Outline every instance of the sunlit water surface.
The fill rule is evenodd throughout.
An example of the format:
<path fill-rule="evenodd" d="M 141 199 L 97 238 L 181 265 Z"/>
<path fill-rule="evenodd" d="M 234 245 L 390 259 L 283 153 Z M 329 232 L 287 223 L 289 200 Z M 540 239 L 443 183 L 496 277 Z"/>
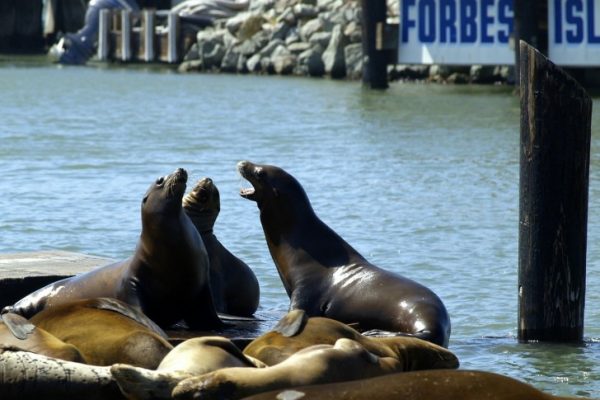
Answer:
<path fill-rule="evenodd" d="M 600 397 L 600 147 L 600 119 L 596 113 L 593 124 L 588 241 L 588 274 L 585 345 L 520 344 L 516 341 L 517 287 L 519 103 L 510 88 L 395 84 L 385 92 L 364 91 L 358 83 L 288 78 L 221 75 L 183 75 L 139 69 L 66 68 L 44 65 L 4 65 L 0 70 L 0 192 L 0 253 L 56 249 L 86 253 L 120 259 L 132 254 L 140 231 L 140 201 L 152 180 L 181 166 L 189 170 L 191 183 L 204 176 L 211 176 L 221 191 L 221 213 L 214 230 L 222 243 L 254 269 L 262 286 L 261 313 L 284 314 L 289 303 L 267 249 L 255 204 L 239 197 L 239 190 L 244 184 L 235 170 L 236 162 L 243 159 L 282 166 L 303 184 L 318 215 L 373 263 L 422 282 L 434 290 L 444 301 L 452 318 L 451 349 L 459 356 L 462 368 L 488 370 L 516 377 L 552 393 Z"/>

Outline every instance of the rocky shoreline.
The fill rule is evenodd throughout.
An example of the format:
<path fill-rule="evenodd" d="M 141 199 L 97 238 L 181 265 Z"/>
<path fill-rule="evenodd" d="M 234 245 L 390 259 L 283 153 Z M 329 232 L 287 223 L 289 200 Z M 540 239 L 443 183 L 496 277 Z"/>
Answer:
<path fill-rule="evenodd" d="M 354 0 L 252 0 L 247 11 L 242 12 L 230 18 L 216 20 L 213 25 L 198 32 L 196 40 L 179 67 L 180 72 L 211 72 L 268 74 L 322 77 L 356 80 L 361 79 L 363 66 L 362 43 L 362 18 L 360 1 Z M 388 65 L 388 80 L 418 80 L 452 84 L 471 83 L 505 83 L 511 80 L 513 66 L 472 66 L 460 67 L 431 65 Z M 388 5 L 388 16 L 393 22 L 397 15 L 398 5 L 397 0 L 392 0 Z"/>

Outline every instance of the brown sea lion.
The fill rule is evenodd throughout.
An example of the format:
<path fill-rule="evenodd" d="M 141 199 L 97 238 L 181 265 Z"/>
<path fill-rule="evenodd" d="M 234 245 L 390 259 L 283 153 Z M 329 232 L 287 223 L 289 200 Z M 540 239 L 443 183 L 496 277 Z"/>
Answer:
<path fill-rule="evenodd" d="M 293 387 L 282 390 L 268 392 L 246 398 L 246 400 L 356 400 L 360 399 L 379 400 L 528 400 L 567 400 L 576 398 L 555 396 L 543 392 L 530 385 L 505 376 L 489 372 L 462 370 L 429 370 L 394 374 L 346 382 L 300 387 Z"/>
<path fill-rule="evenodd" d="M 281 168 L 268 165 L 256 165 L 248 161 L 237 163 L 240 175 L 250 182 L 253 188 L 241 190 L 240 196 L 256 202 L 260 211 L 260 218 L 268 247 L 291 302 L 290 309 L 304 309 L 309 316 L 324 316 L 348 323 L 358 323 L 361 330 L 377 329 L 408 334 L 447 347 L 450 334 L 450 318 L 444 305 L 438 296 L 425 286 L 399 275 L 377 267 L 369 262 L 335 232 L 319 219 L 313 210 L 305 191 L 297 180 Z"/>
<path fill-rule="evenodd" d="M 404 371 L 426 369 L 449 368 L 456 368 L 460 365 L 457 357 L 450 351 L 438 345 L 413 337 L 405 336 L 376 338 L 364 336 L 349 326 L 333 319 L 322 317 L 307 317 L 303 310 L 292 310 L 272 330 L 255 339 L 246 346 L 244 350 L 245 355 L 254 357 L 268 365 L 275 365 L 285 360 L 301 349 L 317 344 L 334 344 L 338 339 L 343 338 L 351 339 L 359 343 L 368 351 L 380 357 L 394 357 L 404 362 Z"/>
<path fill-rule="evenodd" d="M 74 346 L 64 342 L 43 329 L 34 325 L 23 317 L 17 314 L 7 313 L 2 315 L 0 322 L 0 349 L 9 349 L 14 351 L 21 350 L 56 358 L 63 360 L 84 363 L 87 362 L 80 351 Z M 23 331 L 23 339 L 17 338 L 7 325 L 3 323 L 3 319 L 11 319 L 14 321 L 8 323 L 19 326 Z"/>
<path fill-rule="evenodd" d="M 115 299 L 103 298 L 79 300 L 50 307 L 31 317 L 31 322 L 67 343 L 75 346 L 84 356 L 88 364 L 103 366 L 111 365 L 117 363 L 125 363 L 145 368 L 156 368 L 173 347 L 167 340 L 166 334 L 157 326 L 145 316 L 124 303 Z"/>
<path fill-rule="evenodd" d="M 279 364 L 265 368 L 224 368 L 211 373 L 183 380 L 173 389 L 172 396 L 177 399 L 197 399 L 197 398 L 234 400 L 262 392 L 295 386 L 345 381 L 377 376 L 402 371 L 404 367 L 402 361 L 392 357 L 379 357 L 367 351 L 359 343 L 349 339 L 340 339 L 333 345 L 316 345 L 301 350 Z"/>
<path fill-rule="evenodd" d="M 184 341 L 175 347 L 163 360 L 155 371 L 147 369 L 139 368 L 124 364 L 115 364 L 111 369 L 112 375 L 117 381 L 122 391 L 126 396 L 137 400 L 146 399 L 171 399 L 171 393 L 175 386 L 184 379 L 208 373 L 222 368 L 233 367 L 247 368 L 252 367 L 266 367 L 263 363 L 246 356 L 228 339 L 221 337 L 199 337 Z"/>
<path fill-rule="evenodd" d="M 220 197 L 218 189 L 210 178 L 204 178 L 199 180 L 191 192 L 183 197 L 183 209 L 191 220 L 200 234 L 207 250 L 210 262 L 210 282 L 214 303 L 218 312 L 238 316 L 252 316 L 258 307 L 260 294 L 258 279 L 248 265 L 234 255 L 220 243 L 213 231 L 214 225 L 220 210 Z"/>
<path fill-rule="evenodd" d="M 162 327 L 167 327 L 183 319 L 192 329 L 204 329 L 223 325 L 214 308 L 210 288 L 208 255 L 198 232 L 182 208 L 182 198 L 186 188 L 187 172 L 180 168 L 168 176 L 159 178 L 149 188 L 142 201 L 141 211 L 142 221 L 142 232 L 133 256 L 125 260 L 50 284 L 27 296 L 4 311 L 12 311 L 27 318 L 46 308 L 74 300 L 104 297 L 115 298 L 137 308 Z"/>

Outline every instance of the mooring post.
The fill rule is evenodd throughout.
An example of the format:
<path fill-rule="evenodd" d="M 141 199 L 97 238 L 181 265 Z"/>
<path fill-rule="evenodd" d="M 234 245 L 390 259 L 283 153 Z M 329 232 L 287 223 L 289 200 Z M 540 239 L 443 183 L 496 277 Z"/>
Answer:
<path fill-rule="evenodd" d="M 155 54 L 154 49 L 154 37 L 156 29 L 156 14 L 154 10 L 144 10 L 142 13 L 142 38 L 141 42 L 144 43 L 142 47 L 144 51 L 142 58 L 145 62 L 149 62 L 154 61 Z"/>
<path fill-rule="evenodd" d="M 131 11 L 126 9 L 121 10 L 121 49 L 121 61 L 130 61 L 132 57 L 131 44 L 131 36 L 132 32 L 131 27 Z"/>
<path fill-rule="evenodd" d="M 387 61 L 388 57 L 386 52 L 377 48 L 377 32 L 379 31 L 381 37 L 386 22 L 387 12 L 386 0 L 362 0 L 362 32 L 363 66 L 362 81 L 364 85 L 374 89 L 384 89 L 388 88 L 387 66 Z"/>
<path fill-rule="evenodd" d="M 588 196 L 592 101 L 583 88 L 573 79 L 534 48 L 520 41 L 520 104 L 521 110 L 520 133 L 520 203 L 519 226 L 519 306 L 518 337 L 520 341 L 581 341 L 583 337 L 585 292 Z"/>
<path fill-rule="evenodd" d="M 107 61 L 109 53 L 110 47 L 110 31 L 111 11 L 108 9 L 101 9 L 99 15 L 98 45 L 97 54 L 97 58 L 101 61 Z"/>
<path fill-rule="evenodd" d="M 179 55 L 180 33 L 180 22 L 179 15 L 173 11 L 168 14 L 168 50 L 167 63 L 175 63 L 179 61 Z"/>

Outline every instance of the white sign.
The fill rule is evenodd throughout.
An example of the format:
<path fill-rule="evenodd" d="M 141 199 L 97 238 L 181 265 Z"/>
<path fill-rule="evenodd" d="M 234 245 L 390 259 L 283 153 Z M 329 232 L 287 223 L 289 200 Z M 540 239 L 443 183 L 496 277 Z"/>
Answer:
<path fill-rule="evenodd" d="M 489 64 L 493 65 L 514 64 L 515 60 L 514 50 L 509 44 L 513 30 L 514 13 L 513 8 L 513 0 L 400 0 L 399 63 L 414 64 L 457 64 L 461 65 L 478 64 Z"/>
<path fill-rule="evenodd" d="M 596 0 L 549 0 L 548 15 L 549 36 L 548 45 L 548 56 L 555 64 L 573 66 L 600 65 L 600 1 Z"/>

